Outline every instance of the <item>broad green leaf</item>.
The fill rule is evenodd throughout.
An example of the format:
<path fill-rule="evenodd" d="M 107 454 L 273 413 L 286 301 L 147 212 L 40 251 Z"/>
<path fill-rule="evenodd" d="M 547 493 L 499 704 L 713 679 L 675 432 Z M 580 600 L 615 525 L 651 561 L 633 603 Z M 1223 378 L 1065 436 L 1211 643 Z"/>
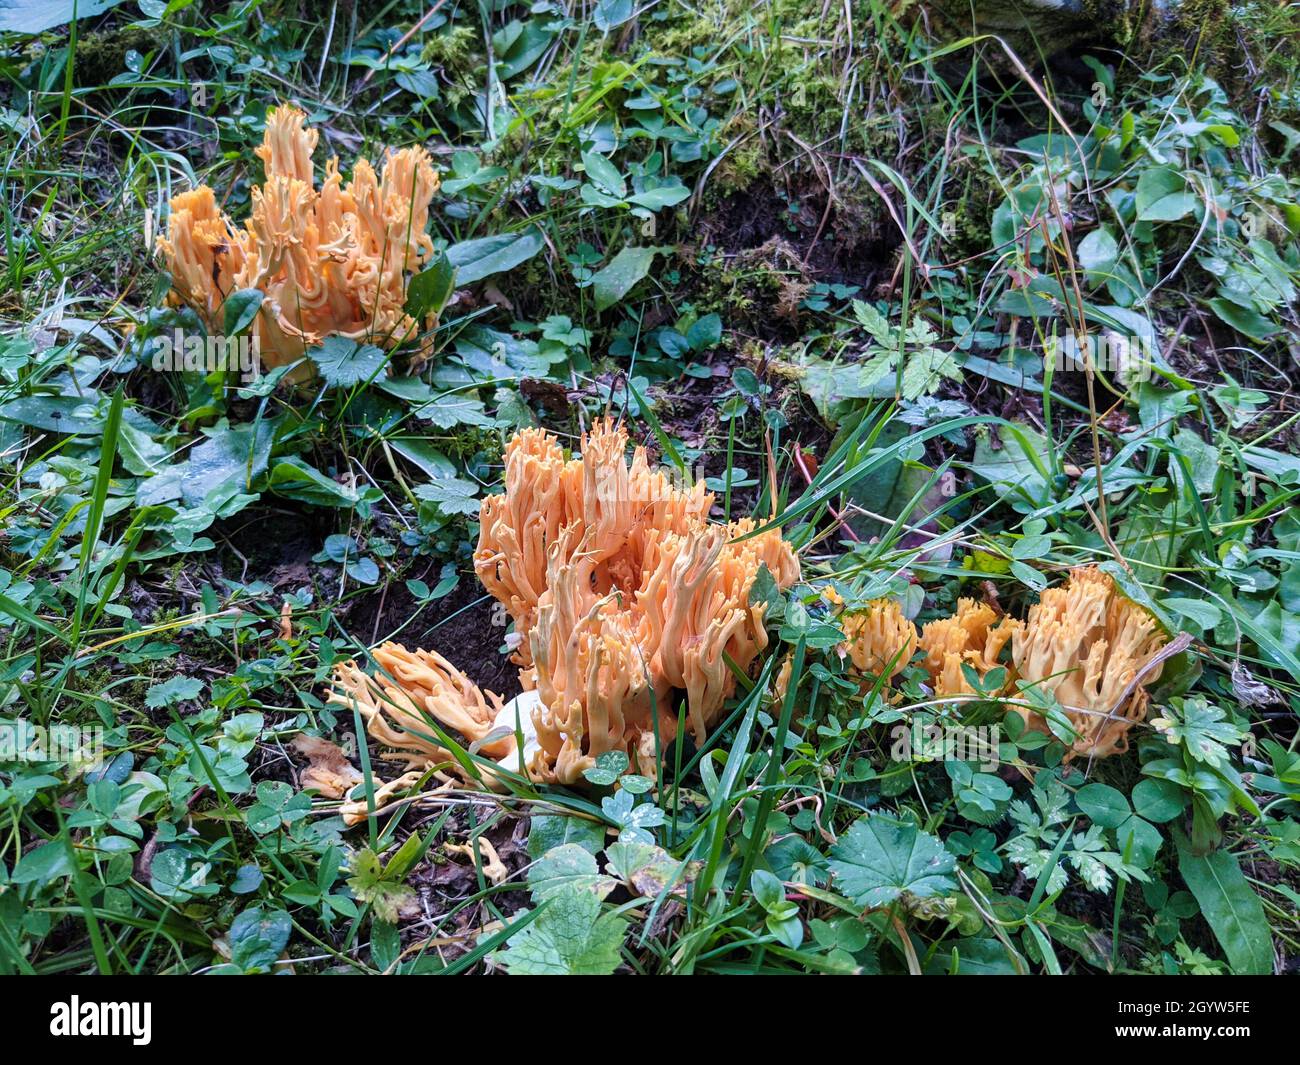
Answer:
<path fill-rule="evenodd" d="M 178 675 L 150 687 L 145 696 L 145 706 L 151 709 L 157 709 L 197 698 L 203 689 L 203 682 L 196 678 Z"/>
<path fill-rule="evenodd" d="M 233 485 L 246 492 L 266 469 L 275 433 L 275 425 L 265 418 L 255 424 L 230 426 L 223 421 L 214 427 L 203 430 L 209 437 L 191 450 L 189 460 L 165 470 L 149 481 L 150 485 L 174 470 L 178 471 L 181 496 L 187 505 L 192 507 L 201 505 L 210 493 Z"/>
<path fill-rule="evenodd" d="M 223 315 L 224 331 L 227 338 L 235 337 L 251 325 L 263 302 L 264 294 L 259 288 L 239 289 L 226 297 L 223 306 Z"/>
<path fill-rule="evenodd" d="M 232 962 L 244 970 L 269 970 L 287 946 L 292 927 L 292 921 L 286 912 L 276 909 L 267 909 L 257 906 L 245 910 L 235 917 L 230 927 L 229 938 Z"/>
<path fill-rule="evenodd" d="M 383 373 L 388 360 L 387 354 L 375 345 L 360 345 L 344 337 L 330 336 L 316 347 L 308 350 L 308 356 L 317 367 L 323 381 L 329 386 L 347 388 L 373 380 Z"/>
<path fill-rule="evenodd" d="M 496 956 L 499 964 L 510 973 L 520 975 L 608 975 L 616 969 L 620 961 L 620 947 L 627 928 L 627 921 L 613 912 L 601 914 L 601 900 L 595 893 L 571 883 L 559 888 L 540 905 L 545 907 L 535 920 L 509 939 L 507 949 Z"/>
<path fill-rule="evenodd" d="M 316 505 L 349 508 L 356 506 L 361 497 L 355 488 L 344 485 L 320 472 L 296 456 L 290 456 L 277 461 L 270 473 L 269 482 L 271 489 L 283 495 Z"/>
<path fill-rule="evenodd" d="M 581 157 L 587 175 L 600 191 L 620 200 L 624 198 L 627 190 L 625 181 L 617 167 L 604 156 L 594 152 L 582 152 Z"/>
<path fill-rule="evenodd" d="M 454 477 L 458 471 L 458 467 L 424 437 L 389 437 L 386 442 L 392 449 L 432 478 Z"/>
<path fill-rule="evenodd" d="M 438 479 L 428 483 L 415 486 L 413 491 L 417 498 L 434 505 L 444 515 L 462 514 L 469 515 L 478 514 L 480 507 L 477 497 L 479 489 L 478 484 L 451 476 Z"/>
<path fill-rule="evenodd" d="M 1151 205 L 1168 196 L 1183 192 L 1186 188 L 1186 179 L 1180 171 L 1173 167 L 1145 168 L 1139 177 L 1135 192 L 1134 205 L 1139 218 L 1144 217 L 1144 213 Z"/>
<path fill-rule="evenodd" d="M 592 853 L 575 843 L 566 843 L 549 851 L 530 867 L 527 877 L 534 901 L 539 903 L 562 889 L 573 886 L 592 893 L 602 900 L 618 884 L 613 878 L 599 873 L 596 860 Z"/>
<path fill-rule="evenodd" d="M 670 888 L 675 890 L 683 888 L 693 871 L 689 869 L 684 873 L 680 862 L 656 845 L 633 841 L 611 843 L 606 850 L 607 862 L 605 871 L 620 878 L 634 891 L 642 896 L 654 898 Z"/>
<path fill-rule="evenodd" d="M 960 939 L 950 943 L 944 943 L 927 963 L 926 972 L 934 975 L 953 973 L 960 975 L 1017 975 L 1016 961 L 1003 944 L 993 937 Z"/>
<path fill-rule="evenodd" d="M 512 269 L 536 255 L 544 243 L 541 232 L 535 227 L 530 227 L 518 233 L 504 234 L 471 240 L 453 245 L 446 250 L 446 257 L 454 268 L 457 283 L 467 285 L 497 273 Z"/>
<path fill-rule="evenodd" d="M 70 23 L 74 19 L 85 20 L 109 10 L 119 4 L 123 0 L 0 0 L 0 31 L 9 31 L 26 34 L 38 34 L 52 28 Z"/>
<path fill-rule="evenodd" d="M 717 346 L 721 339 L 722 331 L 721 317 L 715 313 L 710 313 L 699 318 L 687 330 L 686 339 L 692 351 L 700 352 L 705 351 Z"/>
<path fill-rule="evenodd" d="M 1239 332 L 1256 340 L 1264 340 L 1276 333 L 1279 328 L 1277 324 L 1256 311 L 1245 308 L 1225 298 L 1217 297 L 1208 302 L 1211 308 L 1219 318 Z"/>
<path fill-rule="evenodd" d="M 530 858 L 536 860 L 549 851 L 563 844 L 576 844 L 594 855 L 600 851 L 605 839 L 604 825 L 590 819 L 554 814 L 535 814 L 531 820 L 527 848 Z"/>
<path fill-rule="evenodd" d="M 513 20 L 492 38 L 497 58 L 496 74 L 503 80 L 509 80 L 531 67 L 550 45 L 554 38 L 553 21 L 549 18 L 534 18 L 523 22 Z"/>
<path fill-rule="evenodd" d="M 647 274 L 659 249 L 655 247 L 625 247 L 603 268 L 592 277 L 592 286 L 597 310 L 605 310 L 619 301 Z"/>
<path fill-rule="evenodd" d="M 1117 828 L 1129 818 L 1131 812 L 1128 801 L 1122 793 L 1109 785 L 1095 782 L 1080 788 L 1075 797 L 1081 811 L 1095 823 L 1107 828 Z"/>
<path fill-rule="evenodd" d="M 461 393 L 442 395 L 412 410 L 413 416 L 428 422 L 441 429 L 449 429 L 457 425 L 464 424 L 490 428 L 495 423 L 486 412 L 482 401 L 469 394 Z"/>
<path fill-rule="evenodd" d="M 165 467 L 169 449 L 138 428 L 123 422 L 119 425 L 118 452 L 126 469 L 134 475 L 143 477 L 153 475 Z"/>
<path fill-rule="evenodd" d="M 1271 931 L 1260 900 L 1248 883 L 1235 856 L 1223 849 L 1204 856 L 1194 855 L 1185 837 L 1178 832 L 1175 836 L 1178 851 L 1179 871 L 1200 907 L 1200 911 L 1213 931 L 1234 972 L 1240 974 L 1267 975 L 1273 972 L 1273 952 Z"/>
<path fill-rule="evenodd" d="M 1041 433 L 1028 425 L 1000 426 L 999 435 L 1001 446 L 995 450 L 987 434 L 980 434 L 971 463 L 971 468 L 975 473 L 1003 489 L 1014 500 L 1025 493 L 1033 503 L 1046 502 L 1047 486 L 1046 472 L 1049 450 L 1048 439 Z"/>
<path fill-rule="evenodd" d="M 14 884 L 24 884 L 33 883 L 46 884 L 55 879 L 71 875 L 74 871 L 65 845 L 60 839 L 36 847 L 22 856 L 16 864 L 9 880 Z"/>
<path fill-rule="evenodd" d="M 97 435 L 102 431 L 103 419 L 97 412 L 94 400 L 75 396 L 32 395 L 19 397 L 0 404 L 0 420 L 13 422 L 46 431 L 72 434 Z"/>
<path fill-rule="evenodd" d="M 1193 193 L 1181 192 L 1165 196 L 1148 205 L 1139 212 L 1139 221 L 1177 221 L 1191 214 L 1201 202 Z"/>
<path fill-rule="evenodd" d="M 690 196 L 690 189 L 681 184 L 662 186 L 626 197 L 630 202 L 652 211 L 657 211 L 663 208 L 674 206 Z"/>
<path fill-rule="evenodd" d="M 452 295 L 456 278 L 456 271 L 446 253 L 439 253 L 431 264 L 411 279 L 408 285 L 404 308 L 407 314 L 418 321 L 441 312 Z"/>
<path fill-rule="evenodd" d="M 883 907 L 906 893 L 922 898 L 946 894 L 956 890 L 958 884 L 948 875 L 955 870 L 956 860 L 944 847 L 942 842 L 912 825 L 893 821 L 881 815 L 867 815 L 858 819 L 832 849 L 831 872 L 843 893 L 863 909 Z"/>
<path fill-rule="evenodd" d="M 1102 226 L 1086 235 L 1080 243 L 1077 252 L 1079 262 L 1085 269 L 1095 271 L 1107 271 L 1113 266 L 1118 256 L 1118 245 L 1107 227 Z"/>
<path fill-rule="evenodd" d="M 1210 601 L 1180 597 L 1170 597 L 1160 600 L 1162 606 L 1178 615 L 1193 621 L 1203 630 L 1208 631 L 1218 625 L 1223 613 L 1217 605 Z"/>
<path fill-rule="evenodd" d="M 1115 831 L 1117 849 L 1120 855 L 1128 855 L 1130 863 L 1142 869 L 1148 869 L 1164 842 L 1164 838 L 1160 831 L 1141 817 L 1131 816 L 1120 825 Z"/>
<path fill-rule="evenodd" d="M 1137 813 L 1146 820 L 1158 823 L 1165 823 L 1178 816 L 1185 808 L 1188 800 L 1187 793 L 1177 784 L 1169 780 L 1146 778 L 1137 782 L 1132 791 L 1132 802 Z"/>
<path fill-rule="evenodd" d="M 600 32 L 606 32 L 626 22 L 632 18 L 635 11 L 635 5 L 633 0 L 597 0 L 592 15 L 592 22 Z"/>

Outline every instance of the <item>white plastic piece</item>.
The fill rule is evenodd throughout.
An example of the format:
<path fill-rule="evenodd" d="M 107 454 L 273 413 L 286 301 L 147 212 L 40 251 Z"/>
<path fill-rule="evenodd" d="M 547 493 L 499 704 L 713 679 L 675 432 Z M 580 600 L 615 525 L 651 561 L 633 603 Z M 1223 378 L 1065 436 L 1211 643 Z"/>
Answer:
<path fill-rule="evenodd" d="M 540 748 L 532 713 L 541 706 L 539 693 L 534 690 L 524 692 L 505 704 L 495 717 L 492 731 L 507 729 L 513 734 L 517 728 L 522 731 L 524 738 L 523 762 L 525 767 Z M 512 751 L 498 760 L 498 764 L 507 769 L 518 772 L 520 765 L 519 756 L 516 751 Z"/>

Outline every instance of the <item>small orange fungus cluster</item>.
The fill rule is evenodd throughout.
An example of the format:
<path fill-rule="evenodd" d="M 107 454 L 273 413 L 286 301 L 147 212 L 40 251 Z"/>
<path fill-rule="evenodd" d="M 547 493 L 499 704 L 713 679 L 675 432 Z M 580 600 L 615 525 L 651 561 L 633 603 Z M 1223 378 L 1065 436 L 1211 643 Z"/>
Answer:
<path fill-rule="evenodd" d="M 1121 594 L 1112 577 L 1093 565 L 1074 569 L 1064 585 L 1046 590 L 1024 621 L 1000 614 L 991 605 L 961 598 L 953 615 L 926 623 L 919 634 L 895 600 L 875 599 L 860 608 L 841 611 L 837 620 L 846 638 L 839 648 L 852 673 L 894 681 L 919 649 L 934 693 L 940 699 L 1011 696 L 1030 688 L 1052 694 L 1075 733 L 1068 757 L 1103 757 L 1127 751 L 1129 731 L 1145 718 L 1150 697 L 1145 686 L 1159 678 L 1161 669 L 1157 656 L 1168 640 L 1151 613 Z M 1048 731 L 1042 715 L 1020 704 L 1014 708 L 1033 729 Z M 985 682 L 1009 643 L 1010 655 L 994 691 Z M 788 660 L 776 684 L 782 695 L 789 678 Z M 842 598 L 829 588 L 825 594 L 838 607 Z M 981 682 L 976 691 L 965 667 Z"/>
<path fill-rule="evenodd" d="M 1021 681 L 1049 690 L 1064 710 L 1076 735 L 1071 754 L 1092 758 L 1127 752 L 1129 730 L 1146 719 L 1149 697 L 1145 685 L 1158 679 L 1162 668 L 1156 658 L 1167 638 L 1150 612 L 1121 595 L 1112 578 L 1094 566 L 1074 569 L 1065 585 L 1044 591 L 1038 604 L 1030 608 L 1026 622 L 1012 633 L 1012 665 Z M 1040 716 L 1021 710 L 1031 727 L 1046 728 Z"/>
<path fill-rule="evenodd" d="M 427 230 L 430 203 L 440 184 L 429 155 L 422 147 L 389 152 L 379 177 L 367 159 L 357 160 L 351 180 L 344 184 L 336 158 L 327 162 L 322 183 L 317 189 L 312 155 L 320 135 L 294 107 L 279 107 L 268 115 L 263 143 L 256 151 L 266 171 L 263 183 L 251 189 L 252 214 L 238 226 L 218 206 L 212 189 L 205 184 L 172 198 L 166 236 L 158 242 L 178 299 L 196 310 L 213 333 L 224 331 L 223 306 L 231 292 L 258 288 L 264 295 L 255 326 L 263 366 L 270 369 L 302 359 L 306 350 L 332 335 L 392 347 L 415 336 L 420 328 L 404 311 L 407 278 L 432 259 L 434 248 Z"/>

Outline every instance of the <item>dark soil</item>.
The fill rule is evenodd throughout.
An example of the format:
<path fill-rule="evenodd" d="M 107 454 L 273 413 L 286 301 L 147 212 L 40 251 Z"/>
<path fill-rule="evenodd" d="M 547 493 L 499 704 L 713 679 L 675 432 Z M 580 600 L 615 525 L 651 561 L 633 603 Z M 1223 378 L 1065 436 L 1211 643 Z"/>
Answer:
<path fill-rule="evenodd" d="M 857 284 L 867 291 L 887 277 L 887 271 L 892 271 L 899 242 L 893 230 L 886 228 L 878 212 L 842 199 L 826 210 L 827 192 L 815 183 L 802 196 L 784 194 L 768 181 L 756 180 L 743 190 L 727 196 L 698 221 L 698 244 L 713 244 L 733 257 L 777 241 L 789 247 L 812 280 L 843 284 Z"/>
<path fill-rule="evenodd" d="M 226 523 L 218 523 L 210 533 L 215 540 L 223 539 L 239 564 L 239 570 L 229 562 L 223 563 L 226 576 L 240 581 L 259 580 L 275 586 L 292 583 L 305 584 L 310 582 L 310 559 L 320 550 L 325 538 L 334 531 L 332 514 L 322 509 L 293 511 L 258 507 L 242 512 Z"/>
<path fill-rule="evenodd" d="M 387 587 L 353 600 L 340 615 L 358 640 L 369 645 L 401 629 L 395 640 L 407 646 L 437 651 L 478 685 L 509 699 L 520 692 L 517 669 L 501 651 L 507 629 L 493 620 L 502 616 L 473 573 L 462 573 L 457 587 L 447 596 L 421 608 L 402 580 L 389 582 Z"/>

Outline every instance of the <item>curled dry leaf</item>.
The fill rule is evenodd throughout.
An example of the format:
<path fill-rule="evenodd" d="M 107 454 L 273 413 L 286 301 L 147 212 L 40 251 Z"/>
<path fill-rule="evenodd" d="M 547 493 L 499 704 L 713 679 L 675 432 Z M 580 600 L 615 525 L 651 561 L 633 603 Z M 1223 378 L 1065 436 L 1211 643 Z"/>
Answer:
<path fill-rule="evenodd" d="M 335 744 L 322 738 L 301 734 L 292 741 L 291 747 L 309 760 L 309 765 L 300 773 L 300 783 L 303 788 L 317 791 L 322 797 L 330 799 L 342 799 L 354 787 L 362 781 L 363 775 L 348 760 L 342 749 Z"/>

